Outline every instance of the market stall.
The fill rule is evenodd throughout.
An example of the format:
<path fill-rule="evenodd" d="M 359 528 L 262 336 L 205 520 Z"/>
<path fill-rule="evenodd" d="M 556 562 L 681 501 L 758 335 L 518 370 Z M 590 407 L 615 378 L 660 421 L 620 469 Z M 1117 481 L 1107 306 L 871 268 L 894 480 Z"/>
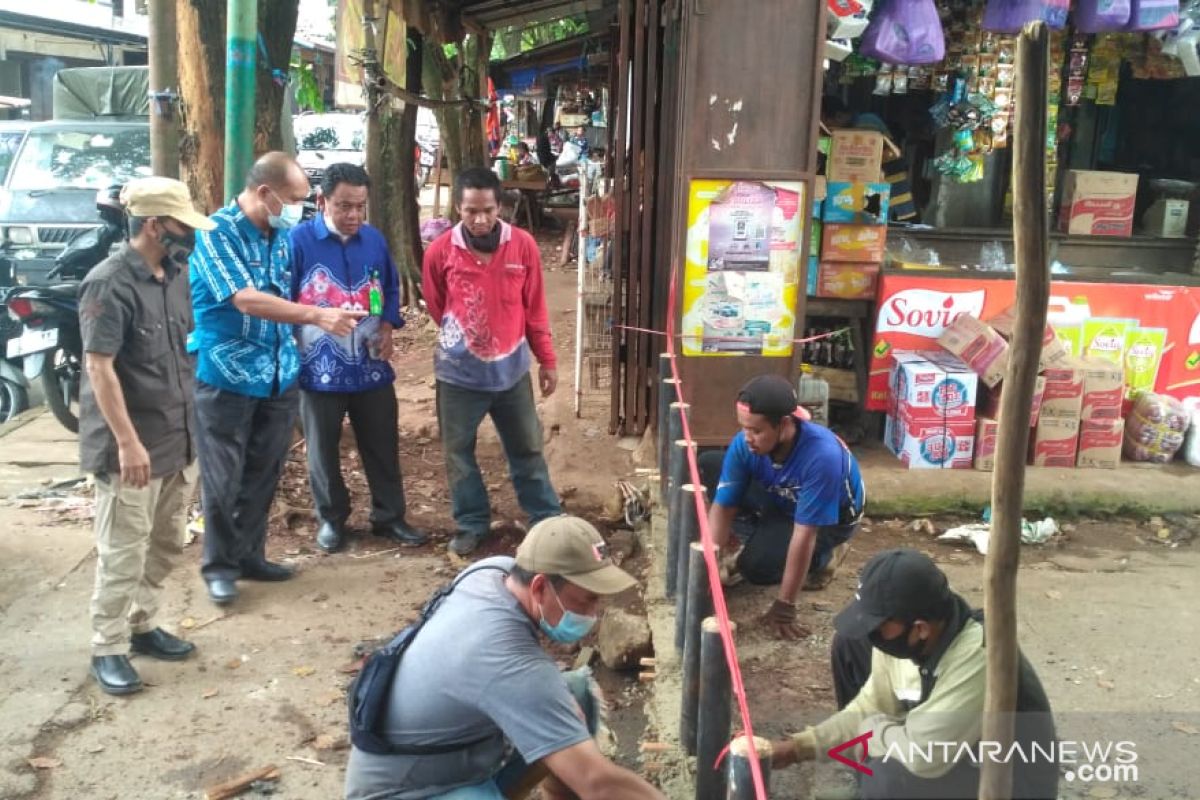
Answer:
<path fill-rule="evenodd" d="M 1200 2 L 1167 0 L 912 0 L 829 0 L 822 152 L 824 181 L 818 184 L 810 226 L 805 333 L 816 336 L 835 331 L 831 344 L 806 346 L 803 357 L 828 384 L 834 423 L 851 432 L 886 433 L 894 450 L 902 456 L 906 436 L 945 456 L 957 438 L 959 454 L 924 466 L 972 466 L 962 447 L 975 448 L 994 422 L 986 413 L 998 390 L 972 368 L 974 351 L 947 349 L 947 330 L 966 317 L 987 330 L 964 344 L 983 348 L 1004 338 L 988 324 L 1014 302 L 1010 138 L 1014 115 L 1015 34 L 1025 22 L 1040 18 L 1052 29 L 1046 187 L 1052 226 L 1051 256 L 1055 281 L 1050 320 L 1067 359 L 1109 360 L 1121 369 L 1121 420 L 1128 418 L 1140 393 L 1169 398 L 1172 410 L 1200 407 L 1200 271 L 1195 238 L 1200 222 L 1200 114 L 1178 112 L 1200 107 Z M 979 397 L 969 394 L 971 416 L 930 425 L 896 390 L 906 371 L 895 354 L 921 351 L 945 379 L 961 368 L 975 377 Z M 1076 434 L 1090 423 L 1082 408 L 1075 412 Z M 1085 330 L 1076 317 L 1098 321 Z"/>

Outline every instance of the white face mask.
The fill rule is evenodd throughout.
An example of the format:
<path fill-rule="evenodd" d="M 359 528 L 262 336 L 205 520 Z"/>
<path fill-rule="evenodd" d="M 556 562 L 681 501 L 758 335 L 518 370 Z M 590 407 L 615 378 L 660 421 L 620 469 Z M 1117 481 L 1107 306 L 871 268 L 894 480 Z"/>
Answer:
<path fill-rule="evenodd" d="M 272 189 L 271 194 L 281 203 L 281 209 L 279 214 L 268 214 L 268 222 L 271 227 L 280 230 L 286 230 L 294 227 L 303 220 L 303 207 L 302 203 L 286 204 Z"/>
<path fill-rule="evenodd" d="M 327 229 L 336 236 L 344 243 L 350 238 L 338 230 L 332 219 L 328 214 L 323 214 L 323 220 Z"/>

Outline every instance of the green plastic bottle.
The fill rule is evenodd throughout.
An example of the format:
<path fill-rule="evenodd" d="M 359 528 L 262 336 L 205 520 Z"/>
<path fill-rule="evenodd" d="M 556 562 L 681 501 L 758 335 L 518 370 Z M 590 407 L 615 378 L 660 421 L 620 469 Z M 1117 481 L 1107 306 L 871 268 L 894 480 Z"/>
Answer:
<path fill-rule="evenodd" d="M 369 314 L 372 316 L 382 316 L 383 308 L 383 301 L 378 270 L 372 270 L 369 291 Z"/>

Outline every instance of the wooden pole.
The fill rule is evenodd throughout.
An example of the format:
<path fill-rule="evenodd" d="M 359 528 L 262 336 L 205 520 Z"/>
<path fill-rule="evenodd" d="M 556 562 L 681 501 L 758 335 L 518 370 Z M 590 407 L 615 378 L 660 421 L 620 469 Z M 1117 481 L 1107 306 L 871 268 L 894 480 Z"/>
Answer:
<path fill-rule="evenodd" d="M 727 800 L 755 800 L 756 796 L 750 765 L 751 753 L 748 737 L 740 736 L 730 743 L 727 770 Z M 759 762 L 765 790 L 770 791 L 770 768 L 772 757 L 771 741 L 755 736 L 754 741 L 754 749 Z"/>
<path fill-rule="evenodd" d="M 731 730 L 731 680 L 718 621 L 714 616 L 704 618 L 701 631 L 700 660 L 700 679 L 697 728 L 696 800 L 725 800 L 726 787 L 723 773 L 716 765 L 716 760 L 729 741 Z M 731 631 L 736 633 L 736 623 L 730 622 Z"/>
<path fill-rule="evenodd" d="M 701 633 L 703 621 L 713 613 L 713 603 L 702 542 L 694 541 L 689 544 L 688 560 L 687 599 L 682 667 L 682 703 L 680 720 L 680 740 L 687 755 L 696 755 L 700 696 L 701 658 Z"/>
<path fill-rule="evenodd" d="M 987 641 L 986 696 L 982 740 L 1000 743 L 1006 753 L 1013 738 L 1019 656 L 1016 621 L 1016 590 L 1030 412 L 1049 300 L 1048 218 L 1045 197 L 1045 137 L 1047 120 L 1048 28 L 1040 22 L 1027 25 L 1018 38 L 1016 73 L 1016 121 L 1013 140 L 1014 245 L 1016 260 L 1016 318 L 1002 397 L 992 485 L 992 517 L 990 542 L 985 563 L 985 634 Z M 982 800 L 999 800 L 1012 796 L 1012 764 L 995 759 L 983 760 L 978 796 Z"/>
<path fill-rule="evenodd" d="M 695 450 L 695 445 L 683 439 L 678 439 L 673 444 L 669 462 L 668 487 L 667 541 L 665 593 L 668 598 L 674 598 L 677 590 L 677 581 L 680 544 L 682 538 L 680 532 L 682 520 L 682 488 L 688 481 L 688 464 L 687 453 L 689 449 Z"/>
<path fill-rule="evenodd" d="M 388 100 L 381 90 L 378 77 L 382 72 L 379 60 L 379 48 L 382 44 L 377 26 L 379 19 L 386 21 L 387 4 L 383 2 L 381 14 L 377 0 L 362 0 L 363 49 L 363 75 L 365 100 L 367 104 L 364 131 L 365 170 L 373 179 L 370 184 L 367 211 L 368 221 L 377 227 L 386 229 L 387 225 L 383 188 L 383 135 L 381 115 L 383 105 Z"/>
<path fill-rule="evenodd" d="M 705 486 L 695 486 L 689 483 L 684 485 L 679 495 L 680 517 L 679 542 L 677 554 L 676 583 L 676 616 L 675 643 L 677 651 L 683 651 L 685 642 L 689 578 L 690 549 L 687 545 L 698 539 L 698 522 L 694 494 L 698 491 L 702 496 L 705 491 Z"/>

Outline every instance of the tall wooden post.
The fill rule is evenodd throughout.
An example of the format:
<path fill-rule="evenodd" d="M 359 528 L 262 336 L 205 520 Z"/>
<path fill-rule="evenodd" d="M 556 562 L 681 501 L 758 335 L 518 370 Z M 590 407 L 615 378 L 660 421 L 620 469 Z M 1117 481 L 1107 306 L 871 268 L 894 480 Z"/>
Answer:
<path fill-rule="evenodd" d="M 387 211 L 381 177 L 383 173 L 383 136 L 381 115 L 381 103 L 388 102 L 379 83 L 380 65 L 380 49 L 384 40 L 380 35 L 381 25 L 386 23 L 387 3 L 375 0 L 363 0 L 362 7 L 364 36 L 363 41 L 363 78 L 365 86 L 364 94 L 367 107 L 364 132 L 365 170 L 373 178 L 369 187 L 368 210 L 368 220 L 378 228 L 386 227 L 385 216 Z"/>
<path fill-rule="evenodd" d="M 154 175 L 173 178 L 179 178 L 178 94 L 179 90 L 178 67 L 178 41 L 175 0 L 149 0 L 149 84 L 151 95 L 150 122 L 152 171 Z"/>
<path fill-rule="evenodd" d="M 1014 157 L 1013 182 L 1017 298 L 1016 319 L 1002 398 L 992 486 L 992 523 L 990 545 L 985 564 L 985 634 L 988 642 L 986 679 L 987 683 L 982 740 L 1000 743 L 1006 753 L 1013 738 L 1019 656 L 1016 617 L 1016 585 L 1019 555 L 1025 470 L 1032 395 L 1034 391 L 1050 291 L 1047 206 L 1045 200 L 1045 146 L 1049 36 L 1046 26 L 1039 22 L 1027 26 L 1018 39 L 1016 74 L 1016 121 L 1013 140 Z M 999 800 L 1012 796 L 1012 764 L 986 758 L 981 767 L 979 800 Z"/>

